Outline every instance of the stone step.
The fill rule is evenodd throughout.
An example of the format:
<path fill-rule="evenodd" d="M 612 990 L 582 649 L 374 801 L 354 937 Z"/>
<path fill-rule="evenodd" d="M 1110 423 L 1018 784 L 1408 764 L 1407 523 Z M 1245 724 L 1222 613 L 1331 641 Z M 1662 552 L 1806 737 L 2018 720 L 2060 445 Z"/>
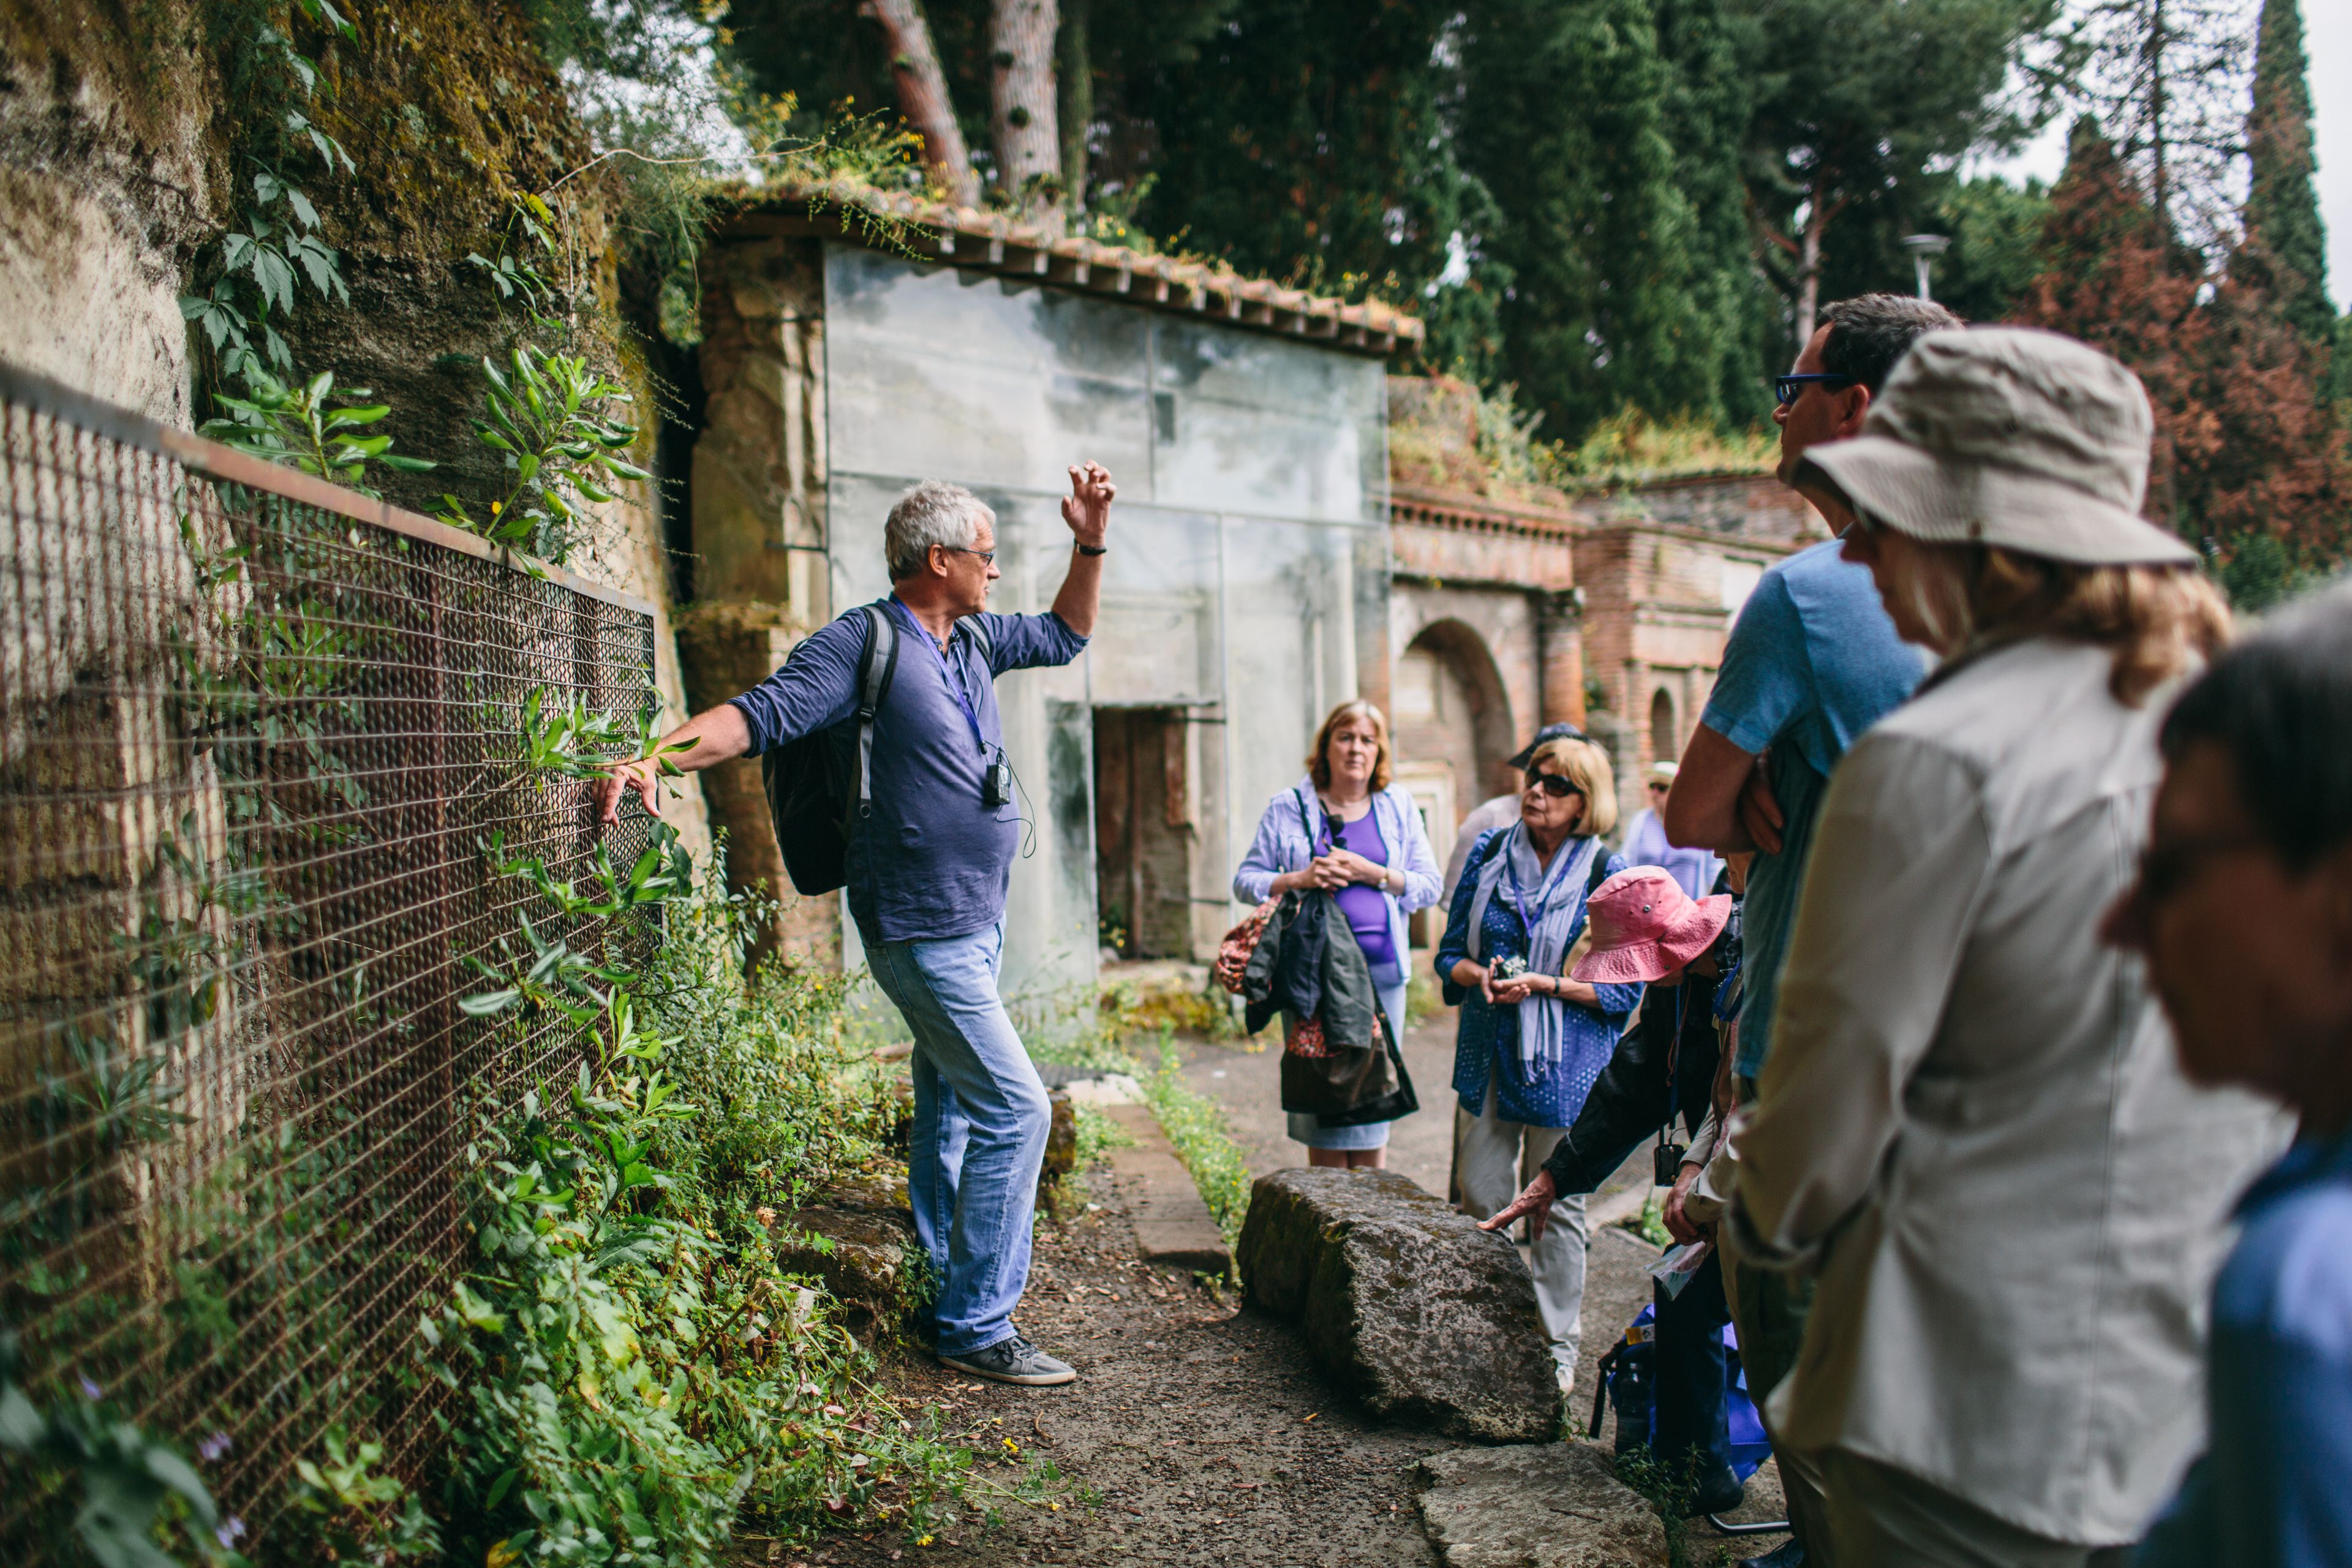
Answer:
<path fill-rule="evenodd" d="M 1135 1140 L 1133 1146 L 1108 1150 L 1108 1159 L 1129 1194 L 1139 1258 L 1148 1262 L 1223 1276 L 1232 1268 L 1232 1254 L 1191 1175 L 1148 1106 L 1133 1103 L 1103 1105 L 1101 1112 Z"/>

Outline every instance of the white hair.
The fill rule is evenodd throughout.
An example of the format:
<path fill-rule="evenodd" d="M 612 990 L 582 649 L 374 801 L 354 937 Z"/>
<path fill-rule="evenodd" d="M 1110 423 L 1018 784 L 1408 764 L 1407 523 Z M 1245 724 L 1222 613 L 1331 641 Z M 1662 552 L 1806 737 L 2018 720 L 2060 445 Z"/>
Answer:
<path fill-rule="evenodd" d="M 925 569 L 931 547 L 971 548 L 983 521 L 992 526 L 996 514 L 968 489 L 947 481 L 925 480 L 904 491 L 890 510 L 886 525 L 886 557 L 892 582 L 903 581 Z"/>

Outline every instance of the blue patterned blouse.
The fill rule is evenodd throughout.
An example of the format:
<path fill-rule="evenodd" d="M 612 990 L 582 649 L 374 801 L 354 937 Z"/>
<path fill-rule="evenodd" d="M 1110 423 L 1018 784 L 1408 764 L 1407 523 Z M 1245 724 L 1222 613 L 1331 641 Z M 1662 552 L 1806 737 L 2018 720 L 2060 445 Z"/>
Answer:
<path fill-rule="evenodd" d="M 1504 1120 L 1548 1129 L 1571 1125 L 1644 993 L 1639 984 L 1598 985 L 1599 1008 L 1567 1003 L 1562 1058 L 1555 1067 L 1531 1077 L 1519 1059 L 1518 1007 L 1494 1007 L 1475 989 L 1458 986 L 1450 976 L 1454 964 L 1470 956 L 1468 926 L 1479 874 L 1487 856 L 1509 830 L 1502 827 L 1481 836 L 1464 865 L 1434 962 L 1446 1003 L 1460 1005 L 1454 1086 L 1464 1109 L 1474 1116 L 1483 1111 L 1490 1074 L 1494 1076 L 1497 1114 Z M 1484 917 L 1482 949 L 1485 963 L 1507 955 L 1525 957 L 1528 943 L 1517 914 L 1505 898 L 1490 899 Z M 1571 946 L 1582 929 L 1584 886 L 1573 889 L 1579 905 L 1569 938 Z M 1608 873 L 1612 875 L 1628 865 L 1621 855 L 1608 855 Z"/>

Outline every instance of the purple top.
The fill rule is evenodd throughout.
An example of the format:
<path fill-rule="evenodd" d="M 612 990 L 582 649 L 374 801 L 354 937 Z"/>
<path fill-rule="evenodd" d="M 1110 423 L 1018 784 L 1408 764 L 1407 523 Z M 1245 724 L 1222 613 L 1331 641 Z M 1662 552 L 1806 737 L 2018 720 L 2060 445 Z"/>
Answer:
<path fill-rule="evenodd" d="M 1355 882 L 1339 890 L 1335 896 L 1339 908 L 1345 914 L 1368 961 L 1374 966 L 1400 964 L 1391 933 L 1387 895 L 1381 887 Z M 1384 868 L 1389 863 L 1389 851 L 1378 824 L 1377 813 L 1368 808 L 1364 816 L 1352 822 L 1341 822 L 1324 812 L 1326 834 L 1318 839 L 1318 854 L 1327 852 L 1335 838 L 1346 848 Z"/>

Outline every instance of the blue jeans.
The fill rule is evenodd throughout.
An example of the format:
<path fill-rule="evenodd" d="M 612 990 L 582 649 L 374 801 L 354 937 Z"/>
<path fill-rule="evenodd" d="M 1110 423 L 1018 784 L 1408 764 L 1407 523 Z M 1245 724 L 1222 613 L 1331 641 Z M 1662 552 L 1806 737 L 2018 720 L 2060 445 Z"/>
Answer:
<path fill-rule="evenodd" d="M 866 956 L 875 979 L 905 1017 L 912 1035 L 915 1107 L 909 1161 L 909 1193 L 916 1229 L 938 1275 L 937 1349 L 941 1355 L 964 1355 L 995 1345 L 1015 1332 L 1010 1317 L 1024 1289 L 1031 1257 L 1033 1209 L 1052 1117 L 1047 1092 L 1006 1013 L 997 990 L 1003 935 L 1001 923 L 978 932 L 944 940 L 867 944 Z"/>

